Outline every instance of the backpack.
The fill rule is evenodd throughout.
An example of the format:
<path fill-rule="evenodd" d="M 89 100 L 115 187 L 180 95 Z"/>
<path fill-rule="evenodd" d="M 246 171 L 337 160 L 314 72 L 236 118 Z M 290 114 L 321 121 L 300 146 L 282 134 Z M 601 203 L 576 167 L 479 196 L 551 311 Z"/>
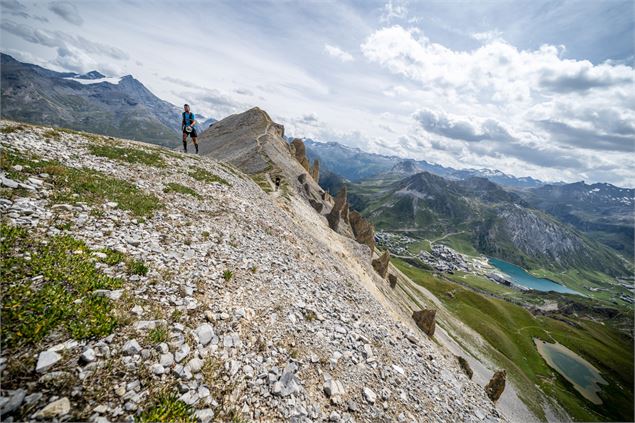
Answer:
<path fill-rule="evenodd" d="M 186 113 L 189 113 L 189 116 L 190 120 L 194 120 L 194 114 L 191 112 L 183 112 L 182 115 L 182 126 L 184 127 L 186 126 L 185 121 L 186 123 Z"/>

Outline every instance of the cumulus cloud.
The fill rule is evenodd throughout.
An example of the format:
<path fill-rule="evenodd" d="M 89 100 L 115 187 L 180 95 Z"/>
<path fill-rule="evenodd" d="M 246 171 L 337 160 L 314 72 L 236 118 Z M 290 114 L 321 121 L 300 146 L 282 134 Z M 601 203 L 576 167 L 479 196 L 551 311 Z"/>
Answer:
<path fill-rule="evenodd" d="M 325 44 L 324 49 L 327 54 L 344 62 L 350 62 L 355 60 L 352 55 L 336 46 Z"/>
<path fill-rule="evenodd" d="M 590 172 L 599 165 L 592 157 L 602 150 L 605 159 L 612 163 L 626 152 L 635 152 L 635 113 L 632 109 L 635 99 L 632 87 L 635 77 L 633 68 L 622 64 L 606 63 L 594 64 L 588 61 L 563 58 L 565 47 L 548 45 L 529 51 L 520 50 L 501 39 L 497 31 L 472 35 L 484 44 L 473 50 L 459 51 L 431 41 L 421 31 L 396 25 L 374 31 L 360 47 L 365 59 L 420 87 L 416 90 L 404 90 L 397 84 L 383 91 L 386 96 L 407 96 L 407 104 L 415 104 L 412 116 L 428 148 L 447 156 L 454 155 L 472 163 L 503 163 L 507 160 L 540 170 L 543 175 L 550 169 L 565 169 L 572 175 Z M 413 145 L 413 152 L 422 147 Z M 402 142 L 398 147 L 406 149 Z"/>
<path fill-rule="evenodd" d="M 539 126 L 546 130 L 562 143 L 581 148 L 603 151 L 610 151 L 635 152 L 635 141 L 632 131 L 632 126 L 622 128 L 625 133 L 607 133 L 595 128 L 586 128 L 579 126 L 575 126 L 564 122 L 553 120 L 545 120 L 537 122 Z"/>
<path fill-rule="evenodd" d="M 76 5 L 70 2 L 66 1 L 56 1 L 49 4 L 49 9 L 56 14 L 68 22 L 75 25 L 82 26 L 83 20 L 78 11 Z"/>
<path fill-rule="evenodd" d="M 582 93 L 594 88 L 608 88 L 612 86 L 624 85 L 633 83 L 633 76 L 632 72 L 615 72 L 616 66 L 605 64 L 594 66 L 589 61 L 581 61 L 575 66 L 569 66 L 558 69 L 548 69 L 541 75 L 539 81 L 541 86 L 558 93 L 578 92 Z"/>
<path fill-rule="evenodd" d="M 97 68 L 98 63 L 83 51 L 75 47 L 68 45 L 70 46 L 58 47 L 57 50 L 57 57 L 54 61 L 54 63 L 63 68 L 69 70 L 81 73 L 93 69 Z"/>
<path fill-rule="evenodd" d="M 480 123 L 450 116 L 442 112 L 436 112 L 425 108 L 414 113 L 413 117 L 426 131 L 454 139 L 472 142 L 486 140 L 513 141 L 514 139 L 506 129 L 498 121 L 491 119 L 487 119 Z"/>
<path fill-rule="evenodd" d="M 633 68 L 621 65 L 614 66 L 606 64 L 594 66 L 588 61 L 565 60 L 560 58 L 561 48 L 545 45 L 534 51 L 522 51 L 498 38 L 472 51 L 455 51 L 432 41 L 416 29 L 406 29 L 398 25 L 378 30 L 369 36 L 361 46 L 362 53 L 369 61 L 377 63 L 396 73 L 429 86 L 480 96 L 480 100 L 499 102 L 517 99 L 529 99 L 532 95 L 552 92 L 573 91 L 584 93 L 593 87 L 606 87 L 633 83 Z"/>

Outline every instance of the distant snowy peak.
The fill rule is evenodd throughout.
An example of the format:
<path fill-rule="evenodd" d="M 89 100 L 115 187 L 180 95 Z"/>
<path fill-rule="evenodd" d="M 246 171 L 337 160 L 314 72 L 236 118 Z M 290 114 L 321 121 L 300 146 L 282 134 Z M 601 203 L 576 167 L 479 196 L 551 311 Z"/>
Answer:
<path fill-rule="evenodd" d="M 79 76 L 69 77 L 63 79 L 74 81 L 84 85 L 94 84 L 105 83 L 116 85 L 122 80 L 122 77 L 104 77 L 103 75 L 99 78 L 85 78 L 83 74 Z"/>

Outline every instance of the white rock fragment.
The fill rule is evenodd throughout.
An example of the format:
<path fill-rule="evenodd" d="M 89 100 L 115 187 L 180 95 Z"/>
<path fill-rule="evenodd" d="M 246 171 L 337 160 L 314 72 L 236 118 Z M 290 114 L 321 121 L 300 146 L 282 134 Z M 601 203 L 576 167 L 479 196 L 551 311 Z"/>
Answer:
<path fill-rule="evenodd" d="M 376 402 L 377 395 L 369 388 L 368 387 L 364 387 L 362 392 L 364 397 L 364 398 L 368 403 L 373 404 Z"/>
<path fill-rule="evenodd" d="M 339 381 L 334 379 L 330 379 L 325 382 L 323 386 L 323 390 L 327 397 L 333 397 L 340 396 L 345 394 L 345 390 L 343 384 Z"/>
<path fill-rule="evenodd" d="M 96 354 L 94 349 L 90 348 L 87 348 L 81 355 L 79 359 L 81 363 L 90 363 L 96 360 Z"/>
<path fill-rule="evenodd" d="M 138 342 L 134 339 L 126 342 L 123 347 L 122 350 L 125 354 L 129 355 L 133 355 L 138 354 L 140 353 L 142 349 Z"/>
<path fill-rule="evenodd" d="M 60 361 L 62 356 L 53 351 L 48 350 L 40 353 L 38 359 L 36 366 L 36 371 L 39 373 L 47 372 L 46 371 Z"/>
<path fill-rule="evenodd" d="M 214 332 L 212 326 L 206 323 L 204 323 L 197 328 L 196 332 L 198 339 L 199 343 L 204 346 L 208 344 L 211 340 L 214 335 Z"/>

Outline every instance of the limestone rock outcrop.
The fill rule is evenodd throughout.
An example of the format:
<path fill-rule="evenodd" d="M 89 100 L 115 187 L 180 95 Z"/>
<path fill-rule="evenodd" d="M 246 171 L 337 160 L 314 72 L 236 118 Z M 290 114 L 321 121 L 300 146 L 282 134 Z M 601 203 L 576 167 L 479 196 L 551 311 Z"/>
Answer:
<path fill-rule="evenodd" d="M 311 169 L 310 173 L 315 182 L 319 182 L 319 173 L 320 167 L 319 160 L 317 159 L 315 159 L 311 168 Z"/>
<path fill-rule="evenodd" d="M 294 138 L 291 143 L 291 149 L 296 159 L 305 169 L 308 173 L 310 171 L 309 166 L 309 161 L 306 155 L 306 149 L 303 141 L 298 138 Z"/>
<path fill-rule="evenodd" d="M 344 185 L 335 198 L 334 204 L 332 209 L 327 216 L 327 220 L 331 229 L 337 232 L 341 219 L 342 221 L 342 214 L 344 210 L 348 211 L 347 204 L 347 189 Z"/>
<path fill-rule="evenodd" d="M 391 273 L 388 276 L 389 283 L 391 288 L 393 289 L 395 288 L 397 283 L 397 279 L 396 275 L 395 275 Z"/>
<path fill-rule="evenodd" d="M 390 259 L 390 254 L 388 251 L 384 251 L 384 252 L 379 258 L 372 260 L 372 265 L 376 272 L 383 278 L 385 278 L 387 273 Z"/>
<path fill-rule="evenodd" d="M 356 211 L 349 212 L 349 222 L 353 231 L 355 238 L 358 242 L 369 246 L 371 250 L 371 254 L 373 252 L 375 247 L 374 235 L 374 227 Z"/>
<path fill-rule="evenodd" d="M 502 394 L 505 388 L 506 380 L 506 370 L 502 369 L 495 372 L 491 379 L 485 387 L 485 391 L 489 398 L 494 402 L 498 400 Z"/>
<path fill-rule="evenodd" d="M 435 331 L 435 322 L 436 310 L 429 309 L 426 309 L 413 312 L 412 318 L 416 321 L 415 322 L 420 329 L 429 336 L 432 337 Z"/>

